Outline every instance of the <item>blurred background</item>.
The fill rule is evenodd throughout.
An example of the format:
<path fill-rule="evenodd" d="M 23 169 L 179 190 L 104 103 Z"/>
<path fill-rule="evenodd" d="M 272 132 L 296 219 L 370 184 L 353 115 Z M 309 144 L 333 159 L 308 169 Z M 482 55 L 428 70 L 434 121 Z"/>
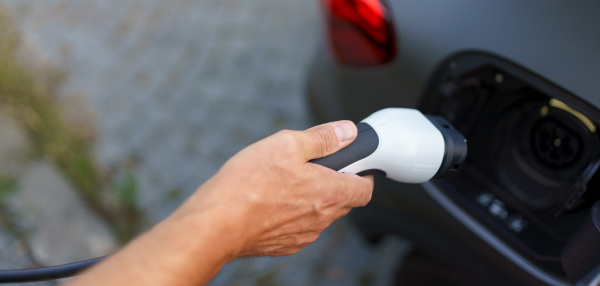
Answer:
<path fill-rule="evenodd" d="M 319 39 L 320 19 L 316 0 L 210 0 L 202 1 L 180 0 L 79 1 L 61 0 L 0 0 L 0 191 L 0 268 L 5 269 L 61 264 L 107 254 L 167 216 L 203 182 L 215 173 L 225 160 L 244 147 L 281 129 L 303 129 L 311 126 L 304 98 L 304 79 L 310 56 Z M 348 221 L 342 219 L 326 230 L 316 242 L 295 255 L 287 257 L 238 259 L 224 268 L 210 285 L 388 285 L 409 244 L 398 239 L 386 239 L 376 246 L 367 244 Z M 54 285 L 58 282 L 41 282 L 29 285 Z"/>

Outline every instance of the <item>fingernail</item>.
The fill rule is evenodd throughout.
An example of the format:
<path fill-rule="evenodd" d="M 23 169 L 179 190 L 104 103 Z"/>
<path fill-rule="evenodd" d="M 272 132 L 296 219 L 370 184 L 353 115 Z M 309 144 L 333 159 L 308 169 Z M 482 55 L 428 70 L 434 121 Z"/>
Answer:
<path fill-rule="evenodd" d="M 356 129 L 353 123 L 346 121 L 344 121 L 339 123 L 334 127 L 335 131 L 337 137 L 340 142 L 343 142 L 354 139 L 356 135 Z"/>

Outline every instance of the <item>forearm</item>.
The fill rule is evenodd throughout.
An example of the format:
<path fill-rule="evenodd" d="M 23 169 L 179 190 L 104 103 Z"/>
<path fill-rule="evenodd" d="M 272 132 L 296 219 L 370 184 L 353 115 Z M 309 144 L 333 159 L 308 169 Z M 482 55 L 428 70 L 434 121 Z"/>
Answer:
<path fill-rule="evenodd" d="M 209 210 L 199 214 L 195 213 L 193 217 L 183 212 L 176 213 L 128 245 L 118 253 L 104 261 L 71 283 L 70 286 L 81 285 L 202 285 L 207 283 L 219 270 L 222 266 L 234 258 L 235 254 L 235 237 L 230 235 L 232 225 L 223 224 L 223 212 Z"/>

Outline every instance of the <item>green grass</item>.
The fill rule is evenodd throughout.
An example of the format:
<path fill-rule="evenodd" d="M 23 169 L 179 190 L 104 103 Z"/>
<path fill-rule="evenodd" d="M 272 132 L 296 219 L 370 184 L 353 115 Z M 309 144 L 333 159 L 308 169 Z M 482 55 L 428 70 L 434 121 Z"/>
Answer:
<path fill-rule="evenodd" d="M 131 170 L 126 169 L 123 175 L 113 179 L 110 190 L 112 191 L 112 196 L 116 205 L 116 213 L 119 216 L 115 218 L 122 220 L 120 227 L 118 230 L 117 236 L 123 241 L 127 241 L 137 234 L 141 226 L 145 225 L 145 217 L 137 203 L 137 196 L 139 189 L 138 181 Z"/>
<path fill-rule="evenodd" d="M 0 174 L 0 204 L 5 204 L 6 201 L 17 192 L 19 185 L 17 179 L 13 176 L 6 174 Z"/>
<path fill-rule="evenodd" d="M 278 272 L 279 274 L 279 269 L 276 269 L 268 271 L 254 278 L 254 285 L 269 286 L 277 286 L 281 285 L 277 280 Z"/>
<path fill-rule="evenodd" d="M 183 190 L 184 189 L 177 187 L 169 190 L 166 195 L 166 201 L 171 202 L 180 202 L 183 196 Z"/>
<path fill-rule="evenodd" d="M 144 216 L 136 203 L 137 183 L 132 183 L 132 174 L 114 192 L 114 188 L 106 188 L 105 181 L 111 182 L 111 178 L 104 178 L 90 151 L 92 142 L 68 122 L 64 118 L 59 107 L 53 99 L 53 93 L 60 84 L 62 78 L 60 74 L 44 77 L 52 79 L 43 83 L 39 80 L 17 60 L 16 52 L 19 46 L 19 36 L 6 13 L 0 10 L 0 105 L 3 111 L 20 122 L 29 136 L 32 146 L 32 155 L 46 158 L 54 162 L 74 187 L 91 207 L 111 224 L 118 239 L 123 242 L 133 237 L 144 223 Z"/>
<path fill-rule="evenodd" d="M 0 173 L 0 226 L 2 230 L 8 233 L 17 239 L 25 249 L 30 250 L 31 248 L 26 238 L 30 230 L 26 229 L 17 223 L 17 215 L 7 207 L 7 201 L 14 195 L 15 195 L 19 188 L 19 182 L 15 176 L 5 173 Z M 35 263 L 37 263 L 30 253 L 25 254 Z"/>

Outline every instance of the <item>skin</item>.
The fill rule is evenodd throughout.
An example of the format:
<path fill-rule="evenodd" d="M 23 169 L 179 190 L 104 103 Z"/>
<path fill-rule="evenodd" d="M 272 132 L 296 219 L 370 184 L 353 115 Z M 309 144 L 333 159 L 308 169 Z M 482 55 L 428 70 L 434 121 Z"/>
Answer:
<path fill-rule="evenodd" d="M 320 233 L 334 221 L 348 213 L 352 208 L 364 206 L 370 201 L 373 188 L 373 178 L 340 173 L 307 161 L 329 155 L 349 145 L 356 137 L 356 127 L 351 121 L 337 121 L 317 126 L 304 131 L 281 131 L 245 148 L 225 163 L 214 176 L 198 188 L 196 192 L 169 217 L 104 261 L 77 278 L 69 285 L 203 285 L 210 281 L 223 265 L 238 257 L 253 256 L 281 256 L 294 254 L 317 239 Z"/>

